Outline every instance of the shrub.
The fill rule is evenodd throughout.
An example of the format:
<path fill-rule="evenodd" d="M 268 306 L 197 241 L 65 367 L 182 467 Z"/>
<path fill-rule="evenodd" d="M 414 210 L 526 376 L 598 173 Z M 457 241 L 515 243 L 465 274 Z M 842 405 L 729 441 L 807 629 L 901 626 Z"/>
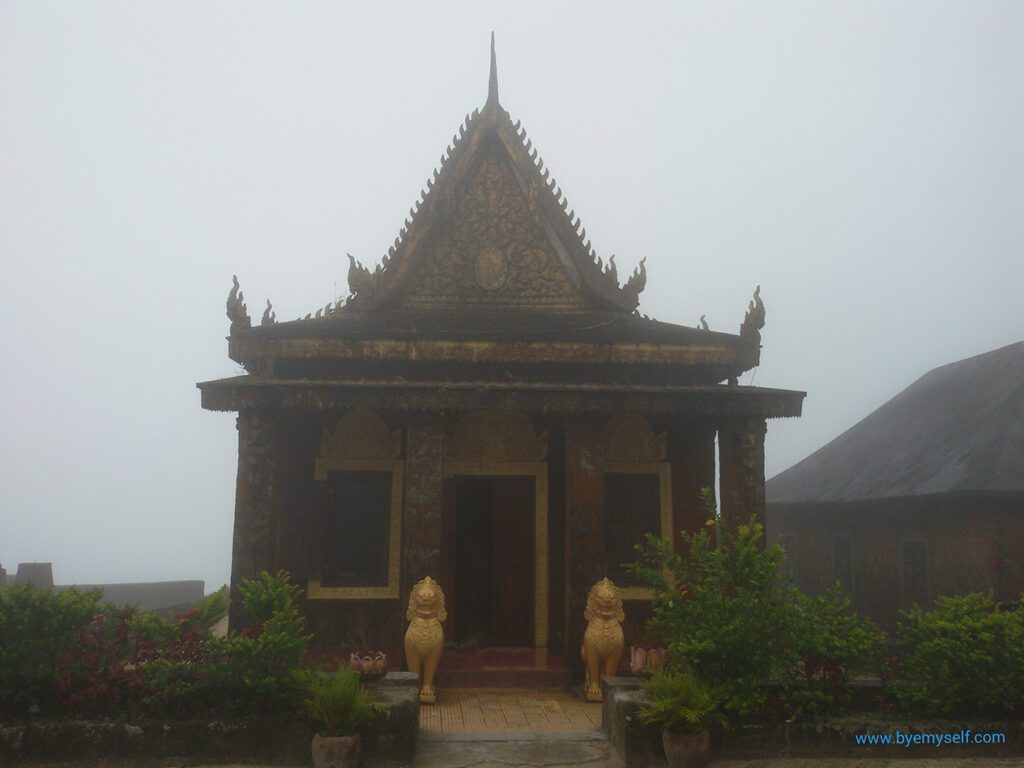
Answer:
<path fill-rule="evenodd" d="M 176 617 L 176 635 L 155 660 L 145 666 L 147 694 L 144 704 L 149 711 L 175 717 L 184 717 L 202 714 L 225 716 L 264 714 L 289 706 L 299 695 L 300 685 L 291 671 L 300 664 L 308 643 L 304 621 L 295 603 L 298 590 L 283 571 L 275 575 L 263 572 L 258 578 L 240 583 L 243 605 L 258 623 L 224 638 L 214 638 L 208 625 L 208 614 L 198 610 Z"/>
<path fill-rule="evenodd" d="M 709 690 L 690 672 L 656 670 L 645 683 L 645 690 L 650 698 L 651 703 L 639 712 L 639 718 L 642 723 L 660 726 L 663 730 L 675 733 L 699 733 L 725 723 L 725 718 L 718 710 L 718 703 Z"/>
<path fill-rule="evenodd" d="M 681 534 L 689 549 L 686 557 L 674 553 L 671 544 L 649 535 L 639 548 L 640 560 L 629 567 L 654 594 L 648 632 L 668 649 L 672 665 L 691 669 L 708 686 L 725 711 L 744 717 L 763 715 L 768 708 L 772 680 L 779 682 L 781 703 L 789 715 L 817 716 L 835 706 L 850 672 L 874 663 L 883 637 L 874 625 L 849 613 L 849 604 L 834 591 L 811 599 L 780 579 L 778 568 L 784 553 L 780 546 L 763 546 L 764 528 L 754 520 L 733 529 L 720 525 L 715 543 L 707 530 L 717 524 L 713 508 L 706 528 L 695 535 Z"/>
<path fill-rule="evenodd" d="M 0 591 L 0 716 L 23 716 L 32 705 L 47 711 L 57 706 L 57 657 L 79 641 L 79 630 L 88 623 L 96 613 L 101 594 L 97 591 L 79 592 L 73 589 L 55 592 L 51 589 L 39 590 L 30 584 L 12 586 Z"/>
<path fill-rule="evenodd" d="M 132 705 L 143 684 L 142 665 L 155 655 L 155 646 L 140 629 L 133 626 L 139 613 L 132 607 L 117 607 L 109 605 L 78 630 L 76 642 L 62 651 L 57 658 L 58 695 L 61 703 L 67 710 L 88 715 L 108 714 Z"/>
<path fill-rule="evenodd" d="M 990 594 L 973 593 L 961 596 L 939 598 L 931 611 L 925 611 L 917 606 L 903 614 L 907 622 L 899 625 L 900 654 L 896 664 L 896 678 L 890 686 L 901 706 L 920 713 L 935 716 L 982 715 L 1003 715 L 1018 716 L 1024 712 L 1024 615 L 1021 611 L 1000 613 Z"/>
<path fill-rule="evenodd" d="M 689 667 L 710 686 L 725 710 L 745 716 L 762 712 L 767 704 L 769 678 L 783 650 L 779 647 L 785 636 L 785 602 L 779 594 L 778 565 L 783 554 L 780 547 L 762 548 L 763 528 L 754 521 L 732 530 L 721 529 L 718 546 L 714 546 L 706 529 L 692 536 L 684 532 L 682 536 L 689 549 L 687 558 L 674 553 L 669 543 L 651 536 L 639 548 L 641 560 L 630 566 L 641 582 L 652 589 L 654 598 L 648 632 L 667 647 L 673 664 Z"/>
<path fill-rule="evenodd" d="M 336 736 L 347 736 L 355 734 L 372 724 L 375 719 L 387 713 L 386 705 L 373 701 L 360 684 L 358 674 L 342 665 L 336 673 L 330 674 L 307 670 L 296 673 L 296 680 L 301 687 L 303 709 L 308 716 L 317 722 L 323 735 Z"/>
<path fill-rule="evenodd" d="M 809 597 L 796 590 L 791 591 L 788 646 L 793 654 L 785 654 L 776 670 L 781 684 L 780 699 L 787 713 L 803 718 L 819 716 L 832 711 L 849 701 L 850 693 L 847 684 L 853 674 L 878 671 L 886 635 L 870 621 L 851 612 L 849 599 L 844 597 L 837 584 L 823 595 Z"/>

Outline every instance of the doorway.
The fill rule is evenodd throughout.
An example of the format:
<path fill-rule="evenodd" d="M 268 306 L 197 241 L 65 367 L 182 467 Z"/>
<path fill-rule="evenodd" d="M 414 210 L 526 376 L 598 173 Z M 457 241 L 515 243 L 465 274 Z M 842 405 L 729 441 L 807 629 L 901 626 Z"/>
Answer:
<path fill-rule="evenodd" d="M 456 476 L 454 627 L 455 647 L 472 648 L 533 646 L 535 637 L 535 478 L 531 476 L 504 475 L 500 476 Z"/>

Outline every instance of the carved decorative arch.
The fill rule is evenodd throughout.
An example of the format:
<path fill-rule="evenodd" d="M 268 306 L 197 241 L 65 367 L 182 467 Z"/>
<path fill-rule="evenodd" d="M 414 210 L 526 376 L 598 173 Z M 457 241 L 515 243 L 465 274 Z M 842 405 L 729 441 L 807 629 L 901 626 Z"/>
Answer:
<path fill-rule="evenodd" d="M 647 420 L 642 414 L 630 412 L 621 412 L 612 416 L 607 423 L 605 429 L 605 458 L 607 462 L 622 463 L 663 462 L 667 454 L 667 440 L 666 433 L 655 434 Z"/>
<path fill-rule="evenodd" d="M 390 431 L 381 417 L 372 410 L 363 408 L 354 410 L 344 414 L 333 429 L 325 428 L 322 435 L 317 459 L 336 461 L 369 460 L 397 460 L 401 453 L 402 442 L 400 431 Z"/>
<path fill-rule="evenodd" d="M 528 416 L 522 412 L 499 411 L 478 411 L 466 415 L 456 425 L 448 452 L 448 460 L 478 462 L 540 462 L 546 460 L 548 447 L 548 432 L 537 434 Z"/>

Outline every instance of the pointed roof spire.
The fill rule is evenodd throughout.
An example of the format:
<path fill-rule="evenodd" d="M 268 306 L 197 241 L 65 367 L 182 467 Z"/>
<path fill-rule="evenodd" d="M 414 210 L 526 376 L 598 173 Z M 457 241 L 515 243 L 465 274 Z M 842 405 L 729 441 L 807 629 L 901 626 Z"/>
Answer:
<path fill-rule="evenodd" d="M 491 32 L 491 54 L 487 104 L 498 102 L 498 86 L 494 31 Z"/>

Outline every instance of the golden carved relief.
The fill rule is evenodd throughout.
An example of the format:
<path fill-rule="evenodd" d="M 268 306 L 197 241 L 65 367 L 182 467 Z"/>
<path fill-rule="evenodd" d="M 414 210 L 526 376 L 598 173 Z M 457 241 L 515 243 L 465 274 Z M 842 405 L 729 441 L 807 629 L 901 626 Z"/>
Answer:
<path fill-rule="evenodd" d="M 463 417 L 456 426 L 447 454 L 448 460 L 479 462 L 537 462 L 546 460 L 547 453 L 548 432 L 536 433 L 528 416 L 520 412 L 496 411 L 481 411 L 470 413 Z"/>
<path fill-rule="evenodd" d="M 333 429 L 324 428 L 317 460 L 323 459 L 339 461 L 358 460 L 396 459 L 400 456 L 402 443 L 400 431 L 391 432 L 380 416 L 370 409 L 356 409 L 343 415 Z"/>
<path fill-rule="evenodd" d="M 475 263 L 475 275 L 477 283 L 480 287 L 488 291 L 495 291 L 504 286 L 508 278 L 508 263 L 503 253 L 495 248 L 484 248 L 477 257 Z"/>
<path fill-rule="evenodd" d="M 420 675 L 420 703 L 434 703 L 436 695 L 433 683 L 437 667 L 443 651 L 444 637 L 442 624 L 447 618 L 444 593 L 439 585 L 429 575 L 415 585 L 410 594 L 406 617 L 410 622 L 404 642 L 408 670 Z"/>
<path fill-rule="evenodd" d="M 637 413 L 624 412 L 613 415 L 606 425 L 605 432 L 605 456 L 607 461 L 625 463 L 648 462 L 664 462 L 667 452 L 667 437 L 665 432 L 656 435 L 645 417 Z"/>
<path fill-rule="evenodd" d="M 432 306 L 447 304 L 485 303 L 490 305 L 541 306 L 549 308 L 583 308 L 582 296 L 573 284 L 547 238 L 538 218 L 530 209 L 528 196 L 522 191 L 506 157 L 496 144 L 482 151 L 478 169 L 468 183 L 450 219 L 451 224 L 428 248 L 410 282 L 404 301 L 405 306 Z"/>
<path fill-rule="evenodd" d="M 593 585 L 589 593 L 584 618 L 588 623 L 584 634 L 581 652 L 586 671 L 584 693 L 588 701 L 602 701 L 602 694 L 600 683 L 601 676 L 615 676 L 624 647 L 624 636 L 621 624 L 624 620 L 623 599 L 620 591 L 607 577 Z"/>

